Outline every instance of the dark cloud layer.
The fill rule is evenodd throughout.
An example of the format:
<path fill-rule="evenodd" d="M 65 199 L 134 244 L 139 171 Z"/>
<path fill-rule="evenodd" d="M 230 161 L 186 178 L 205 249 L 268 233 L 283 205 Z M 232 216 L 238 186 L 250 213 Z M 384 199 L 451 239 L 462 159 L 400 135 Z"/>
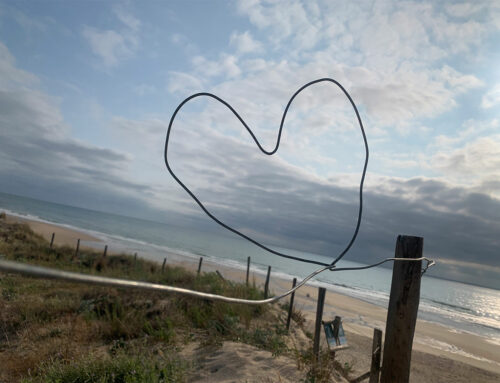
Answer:
<path fill-rule="evenodd" d="M 196 132 L 184 126 L 172 142 L 171 163 L 178 175 L 196 194 L 213 214 L 225 222 L 268 244 L 335 256 L 345 247 L 352 235 L 356 221 L 358 205 L 358 191 L 356 187 L 342 187 L 335 181 L 327 182 L 288 164 L 280 158 L 263 158 L 253 145 L 243 144 L 237 139 L 221 136 L 199 127 Z M 365 191 L 365 205 L 362 225 L 358 239 L 347 259 L 370 263 L 394 255 L 395 237 L 399 234 L 422 236 L 425 242 L 425 255 L 437 259 L 445 259 L 430 274 L 499 288 L 498 272 L 500 268 L 500 259 L 497 254 L 500 243 L 500 201 L 492 197 L 434 179 L 418 178 L 407 179 L 386 178 L 369 181 Z M 480 265 L 490 265 L 489 270 Z"/>
<path fill-rule="evenodd" d="M 93 146 L 67 137 L 68 129 L 53 102 L 48 96 L 40 92 L 27 90 L 19 91 L 0 91 L 0 191 L 15 193 L 57 202 L 87 207 L 144 216 L 146 212 L 152 214 L 152 209 L 144 201 L 152 191 L 151 187 L 139 184 L 128 178 L 126 172 L 130 162 L 129 156 L 113 150 Z"/>

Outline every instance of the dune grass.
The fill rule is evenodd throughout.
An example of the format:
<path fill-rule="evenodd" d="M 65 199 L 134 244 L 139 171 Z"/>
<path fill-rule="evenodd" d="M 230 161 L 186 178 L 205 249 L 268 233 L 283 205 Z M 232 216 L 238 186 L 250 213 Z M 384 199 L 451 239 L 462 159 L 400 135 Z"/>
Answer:
<path fill-rule="evenodd" d="M 0 274 L 0 366 L 0 381 L 6 381 L 83 382 L 185 381 L 190 367 L 177 356 L 180 348 L 190 342 L 218 345 L 227 340 L 249 343 L 278 355 L 288 351 L 284 340 L 285 332 L 282 324 L 266 306 L 252 306 L 217 302 L 183 296 L 115 289 L 32 278 L 9 274 Z M 155 263 L 125 255 L 114 255 L 103 258 L 101 253 L 82 249 L 77 259 L 72 248 L 55 246 L 51 249 L 47 242 L 23 224 L 8 224 L 0 218 L 0 254 L 7 259 L 73 271 L 174 285 L 219 294 L 250 299 L 263 299 L 263 292 L 254 285 L 248 286 L 238 283 L 227 283 L 214 273 L 203 273 L 199 276 L 181 267 L 167 266 L 164 271 Z M 260 319 L 273 324 L 262 329 L 256 322 Z M 170 355 L 168 361 L 160 355 Z"/>
<path fill-rule="evenodd" d="M 177 295 L 119 289 L 32 278 L 11 274 L 0 273 L 0 382 L 186 382 L 195 366 L 182 358 L 180 352 L 185 345 L 194 342 L 201 346 L 217 346 L 228 340 L 246 343 L 271 352 L 275 356 L 285 354 L 295 359 L 298 368 L 308 370 L 307 382 L 329 382 L 333 369 L 342 370 L 327 357 L 322 358 L 321 366 L 311 370 L 311 349 L 299 350 L 290 344 L 284 325 L 288 305 L 253 306 L 212 301 Z M 199 276 L 181 267 L 166 265 L 164 272 L 157 263 L 123 254 L 103 257 L 101 252 L 81 249 L 77 258 L 73 248 L 55 246 L 51 248 L 44 238 L 36 234 L 25 224 L 9 224 L 0 218 L 0 255 L 6 259 L 71 271 L 172 285 L 218 294 L 249 299 L 263 299 L 263 291 L 254 285 L 224 281 L 216 273 L 203 273 Z M 305 318 L 301 312 L 294 309 L 292 319 L 297 327 L 303 329 Z"/>

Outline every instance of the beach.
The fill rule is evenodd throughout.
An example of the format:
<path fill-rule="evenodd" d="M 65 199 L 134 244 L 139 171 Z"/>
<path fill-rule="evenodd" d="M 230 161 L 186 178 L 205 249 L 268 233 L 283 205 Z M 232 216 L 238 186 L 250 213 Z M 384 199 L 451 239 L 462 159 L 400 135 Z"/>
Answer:
<path fill-rule="evenodd" d="M 500 382 L 500 345 L 489 342 L 486 338 L 459 331 L 434 323 L 418 320 L 415 335 L 412 358 L 411 382 Z M 326 320 L 333 319 L 336 314 L 342 317 L 349 348 L 337 353 L 336 359 L 343 364 L 348 363 L 352 368 L 352 375 L 357 376 L 369 370 L 373 328 L 379 328 L 385 332 L 386 309 L 355 298 L 340 294 L 327 290 L 323 319 Z M 52 224 L 22 218 L 33 230 L 50 241 L 53 232 L 55 235 L 55 244 L 75 246 L 77 239 L 91 243 L 99 243 L 100 239 L 84 232 Z M 307 328 L 312 332 L 314 324 L 316 305 L 317 287 L 307 285 L 297 291 L 294 305 L 305 314 Z M 227 279 L 241 282 L 245 280 L 245 271 L 229 267 L 204 259 L 202 271 L 218 271 Z M 283 279 L 271 274 L 270 291 L 275 294 L 279 294 L 291 287 L 291 280 Z M 168 258 L 169 264 L 176 262 L 189 269 L 196 270 L 199 264 L 192 258 L 173 256 Z M 264 275 L 251 271 L 251 280 L 260 285 L 264 285 Z M 8 216 L 8 221 L 20 220 L 20 218 Z M 110 246 L 108 254 L 113 254 L 114 250 Z M 326 347 L 323 337 L 321 347 Z M 289 300 L 285 297 L 284 302 Z"/>

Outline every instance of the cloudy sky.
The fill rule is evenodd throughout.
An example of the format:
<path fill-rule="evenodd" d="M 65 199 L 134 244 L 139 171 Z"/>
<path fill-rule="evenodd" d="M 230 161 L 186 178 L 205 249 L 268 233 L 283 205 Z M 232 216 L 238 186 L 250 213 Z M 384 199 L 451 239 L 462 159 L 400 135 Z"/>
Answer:
<path fill-rule="evenodd" d="M 198 208 L 166 172 L 162 154 L 168 120 L 178 104 L 193 92 L 210 91 L 230 102 L 253 130 L 266 150 L 274 148 L 283 110 L 293 92 L 308 81 L 328 76 L 342 83 L 360 109 L 371 151 L 365 190 L 365 212 L 359 238 L 348 258 L 368 263 L 393 254 L 397 233 L 425 237 L 424 254 L 440 261 L 433 274 L 500 288 L 500 35 L 500 5 L 497 1 L 437 2 L 295 0 L 243 1 L 174 1 L 166 2 L 0 1 L 0 191 L 94 209 L 214 229 Z M 358 205 L 357 189 L 364 159 L 364 147 L 353 109 L 337 87 L 324 83 L 307 89 L 293 103 L 285 124 L 280 150 L 274 157 L 263 156 L 238 120 L 226 109 L 212 100 L 195 99 L 180 112 L 172 133 L 170 159 L 175 172 L 221 220 L 266 243 L 335 256 L 351 237 Z"/>

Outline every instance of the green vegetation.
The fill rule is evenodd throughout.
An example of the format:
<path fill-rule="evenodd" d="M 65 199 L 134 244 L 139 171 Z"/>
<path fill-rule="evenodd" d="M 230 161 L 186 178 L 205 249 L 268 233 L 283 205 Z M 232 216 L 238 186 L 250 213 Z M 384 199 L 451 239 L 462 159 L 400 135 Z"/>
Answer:
<path fill-rule="evenodd" d="M 311 361 L 292 346 L 284 326 L 286 312 L 276 306 L 252 306 L 210 301 L 183 296 L 100 287 L 24 277 L 17 275 L 0 273 L 0 381 L 51 382 L 185 382 L 195 367 L 192 361 L 187 361 L 179 354 L 187 344 L 218 346 L 228 340 L 246 343 L 271 352 L 275 356 L 284 354 L 296 358 L 298 367 L 307 370 Z M 161 283 L 229 296 L 251 299 L 263 299 L 263 292 L 255 286 L 224 281 L 214 273 L 203 273 L 199 276 L 181 267 L 167 266 L 164 271 L 155 263 L 125 255 L 102 256 L 100 252 L 81 249 L 78 258 L 72 248 L 55 246 L 51 249 L 45 240 L 31 231 L 26 224 L 8 224 L 0 218 L 0 254 L 8 259 L 72 271 Z M 294 311 L 293 319 L 301 326 L 305 323 L 301 311 Z M 321 378 L 316 372 L 310 376 Z"/>
<path fill-rule="evenodd" d="M 45 383 L 55 383 L 66 382 L 77 383 L 100 382 L 146 383 L 167 382 L 185 382 L 187 367 L 186 363 L 179 359 L 155 361 L 155 362 L 145 358 L 132 357 L 123 355 L 112 358 L 100 359 L 95 358 L 83 359 L 77 361 L 73 363 L 64 363 L 57 360 L 44 363 L 39 367 L 38 376 L 22 379 L 23 383 L 32 383 L 41 381 Z"/>

